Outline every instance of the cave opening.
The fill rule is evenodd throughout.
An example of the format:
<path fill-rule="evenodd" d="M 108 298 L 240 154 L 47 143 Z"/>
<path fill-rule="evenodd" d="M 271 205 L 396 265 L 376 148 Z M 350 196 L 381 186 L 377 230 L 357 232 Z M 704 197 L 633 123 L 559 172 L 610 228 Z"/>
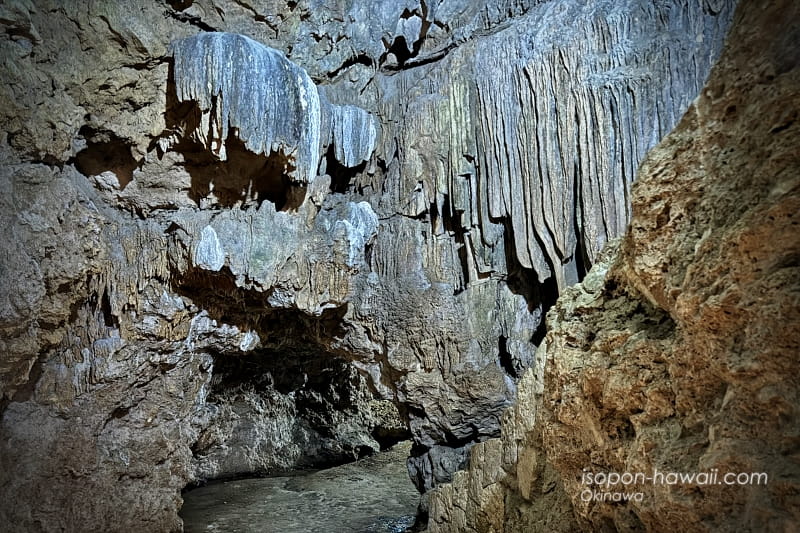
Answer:
<path fill-rule="evenodd" d="M 501 334 L 498 338 L 498 343 L 499 361 L 501 366 L 506 373 L 513 378 L 518 378 L 521 370 L 516 367 L 512 354 L 508 350 L 507 342 L 508 338 Z"/>
<path fill-rule="evenodd" d="M 376 521 L 397 523 L 397 531 L 404 531 L 415 522 L 419 495 L 408 474 L 406 461 L 411 449 L 408 422 L 393 401 L 377 396 L 364 375 L 346 358 L 330 351 L 311 340 L 314 335 L 296 336 L 302 318 L 281 310 L 258 327 L 267 344 L 245 352 L 235 350 L 211 352 L 211 377 L 201 417 L 202 427 L 191 449 L 196 480 L 183 490 L 184 505 L 180 512 L 186 531 L 207 530 L 209 525 L 238 524 L 257 529 L 259 523 L 283 531 L 305 531 L 321 522 L 332 524 L 331 531 L 372 531 L 367 527 Z M 265 330 L 267 321 L 271 324 L 272 336 Z"/>
<path fill-rule="evenodd" d="M 388 64 L 396 68 L 402 67 L 414 54 L 413 47 L 411 51 L 404 36 L 400 35 L 394 38 L 390 44 L 384 41 L 384 45 L 386 49 L 381 58 L 380 64 L 387 63 L 390 57 L 394 60 Z"/>
<path fill-rule="evenodd" d="M 265 200 L 274 204 L 276 211 L 294 211 L 304 202 L 307 186 L 293 182 L 290 176 L 294 169 L 292 159 L 280 152 L 275 152 L 267 156 L 251 152 L 232 131 L 226 139 L 227 159 L 222 161 L 198 143 L 190 140 L 182 140 L 173 148 L 184 156 L 185 161 L 184 165 L 191 178 L 190 198 L 200 207 L 245 208 L 252 205 L 259 207 Z"/>
<path fill-rule="evenodd" d="M 192 449 L 199 486 L 210 480 L 281 475 L 294 471 L 331 468 L 373 455 L 409 438 L 407 424 L 391 401 L 375 397 L 364 376 L 346 359 L 311 345 L 295 346 L 282 348 L 257 348 L 246 353 L 213 353 L 212 375 L 206 400 L 207 418 Z"/>
<path fill-rule="evenodd" d="M 193 4 L 193 0 L 167 0 L 167 3 L 176 11 L 183 11 L 189 8 Z"/>
<path fill-rule="evenodd" d="M 344 194 L 353 189 L 355 177 L 361 175 L 365 172 L 368 163 L 365 161 L 352 168 L 345 166 L 336 158 L 334 145 L 330 145 L 327 150 L 324 157 L 325 171 L 331 178 L 330 192 Z"/>
<path fill-rule="evenodd" d="M 462 293 L 471 282 L 488 278 L 491 273 L 483 273 L 476 268 L 471 268 L 469 255 L 470 251 L 467 241 L 469 232 L 462 222 L 462 211 L 452 210 L 450 196 L 445 194 L 442 200 L 441 213 L 437 202 L 432 202 L 429 207 L 431 230 L 434 235 L 440 235 L 447 234 L 454 240 L 459 270 L 459 274 L 454 284 L 454 296 Z"/>
<path fill-rule="evenodd" d="M 504 234 L 507 272 L 506 284 L 512 293 L 522 295 L 527 303 L 529 312 L 539 309 L 541 320 L 530 341 L 534 346 L 538 347 L 544 339 L 547 332 L 544 318 L 549 310 L 556 302 L 559 296 L 557 281 L 553 275 L 542 281 L 534 270 L 521 265 L 514 252 L 513 233 L 509 220 L 503 220 L 506 227 Z M 552 272 L 554 265 L 548 261 Z"/>

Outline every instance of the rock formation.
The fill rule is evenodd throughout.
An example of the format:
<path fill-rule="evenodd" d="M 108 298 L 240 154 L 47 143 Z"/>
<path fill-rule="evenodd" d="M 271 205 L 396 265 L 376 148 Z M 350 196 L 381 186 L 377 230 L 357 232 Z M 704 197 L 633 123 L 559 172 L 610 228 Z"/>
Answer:
<path fill-rule="evenodd" d="M 225 142 L 231 129 L 250 152 L 267 155 L 280 152 L 284 157 L 291 156 L 292 164 L 285 172 L 301 183 L 311 183 L 317 175 L 321 153 L 334 140 L 336 160 L 349 169 L 370 159 L 375 147 L 377 131 L 374 118 L 365 111 L 354 106 L 331 106 L 321 99 L 316 86 L 304 70 L 291 62 L 281 53 L 241 35 L 211 32 L 179 40 L 172 47 L 177 102 L 196 101 L 200 109 L 199 124 L 183 125 L 182 136 L 196 133 L 203 145 L 222 160 L 226 159 Z M 323 124 L 329 127 L 323 133 Z"/>
<path fill-rule="evenodd" d="M 630 185 L 641 159 L 676 123 L 705 81 L 733 15 L 733 1 L 502 0 L 498 2 L 386 0 L 365 2 L 182 0 L 79 3 L 50 0 L 16 0 L 0 6 L 3 84 L 0 88 L 0 214 L 7 237 L 0 242 L 0 521 L 24 530 L 180 531 L 180 489 L 203 479 L 346 461 L 412 436 L 411 475 L 422 491 L 448 481 L 479 443 L 499 435 L 502 412 L 511 405 L 526 367 L 542 368 L 543 317 L 558 295 L 589 271 L 605 241 L 622 233 L 631 209 Z M 649 295 L 662 306 L 673 289 Z"/>
<path fill-rule="evenodd" d="M 723 54 L 704 89 L 673 132 L 644 160 L 632 192 L 633 219 L 621 243 L 610 248 L 581 284 L 567 289 L 547 315 L 548 335 L 538 354 L 546 353 L 521 379 L 517 404 L 503 418 L 502 437 L 473 446 L 469 471 L 456 473 L 454 483 L 432 491 L 430 532 L 499 531 L 791 531 L 799 522 L 800 463 L 797 458 L 798 417 L 796 376 L 800 349 L 800 273 L 797 217 L 800 212 L 800 158 L 796 149 L 800 138 L 800 64 L 796 51 L 798 27 L 785 22 L 800 20 L 800 10 L 794 2 L 742 3 Z M 638 482 L 608 486 L 585 482 L 587 473 L 717 473 L 711 482 Z M 602 493 L 642 493 L 638 499 L 606 501 Z M 768 478 L 725 478 L 725 474 L 767 473 Z"/>

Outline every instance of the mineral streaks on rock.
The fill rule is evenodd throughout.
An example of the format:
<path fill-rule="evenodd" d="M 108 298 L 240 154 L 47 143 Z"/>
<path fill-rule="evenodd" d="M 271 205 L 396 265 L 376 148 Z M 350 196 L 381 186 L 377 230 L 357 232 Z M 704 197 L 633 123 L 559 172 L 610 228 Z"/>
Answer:
<path fill-rule="evenodd" d="M 344 166 L 350 168 L 355 167 L 361 163 L 369 160 L 376 146 L 378 131 L 377 122 L 373 116 L 362 109 L 349 105 L 343 106 L 332 106 L 331 111 L 332 116 L 331 121 L 332 130 L 330 138 L 333 144 L 335 157 Z"/>
<path fill-rule="evenodd" d="M 224 160 L 226 156 L 225 143 L 229 128 L 235 128 L 239 137 L 250 151 L 267 155 L 277 151 L 294 158 L 296 169 L 295 180 L 302 183 L 310 183 L 316 175 L 321 138 L 321 112 L 319 95 L 316 87 L 304 70 L 288 60 L 284 54 L 241 35 L 211 32 L 176 41 L 172 46 L 176 90 L 179 101 L 193 101 L 198 103 L 202 114 L 196 133 L 205 146 Z"/>
<path fill-rule="evenodd" d="M 225 265 L 225 254 L 221 246 L 216 232 L 212 226 L 205 226 L 200 233 L 200 240 L 196 246 L 194 256 L 194 265 L 200 268 L 213 271 L 218 271 Z"/>
<path fill-rule="evenodd" d="M 727 44 L 704 89 L 675 128 L 645 159 L 632 190 L 633 221 L 618 249 L 611 247 L 582 283 L 566 290 L 547 316 L 549 334 L 538 354 L 546 357 L 545 368 L 531 368 L 521 380 L 517 405 L 504 416 L 501 439 L 474 445 L 470 470 L 456 475 L 455 482 L 431 494 L 430 532 L 583 530 L 660 531 L 666 527 L 689 531 L 781 531 L 794 529 L 800 518 L 795 496 L 800 488 L 800 466 L 791 443 L 800 430 L 796 383 L 786 377 L 799 373 L 800 315 L 796 297 L 800 289 L 800 246 L 796 219 L 800 210 L 800 160 L 796 148 L 800 140 L 800 64 L 794 51 L 800 7 L 794 1 L 742 2 Z M 582 484 L 583 469 L 593 472 L 643 473 L 672 472 L 766 473 L 770 481 L 734 485 L 648 483 L 607 488 Z M 602 501 L 603 493 L 641 491 L 638 501 Z"/>
<path fill-rule="evenodd" d="M 347 203 L 345 210 L 346 216 L 334 223 L 334 253 L 341 251 L 343 263 L 352 268 L 366 267 L 365 251 L 378 232 L 378 218 L 369 203 L 364 201 L 356 203 Z M 327 223 L 323 219 L 323 224 Z"/>

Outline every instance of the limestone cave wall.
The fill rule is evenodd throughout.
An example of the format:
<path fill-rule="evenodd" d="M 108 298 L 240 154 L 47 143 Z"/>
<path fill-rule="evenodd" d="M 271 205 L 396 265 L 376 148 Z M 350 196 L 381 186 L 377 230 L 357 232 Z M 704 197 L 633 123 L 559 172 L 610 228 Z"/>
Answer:
<path fill-rule="evenodd" d="M 422 492 L 450 481 L 476 444 L 500 435 L 502 413 L 512 404 L 525 369 L 543 367 L 544 313 L 594 266 L 606 241 L 622 234 L 636 204 L 630 188 L 645 153 L 673 128 L 705 83 L 733 16 L 734 1 L 553 0 L 320 2 L 316 0 L 240 2 L 227 0 L 98 2 L 18 0 L 0 5 L 3 84 L 0 88 L 0 215 L 6 236 L 0 243 L 0 521 L 25 530 L 180 531 L 181 488 L 204 479 L 347 461 L 411 436 L 410 474 Z"/>

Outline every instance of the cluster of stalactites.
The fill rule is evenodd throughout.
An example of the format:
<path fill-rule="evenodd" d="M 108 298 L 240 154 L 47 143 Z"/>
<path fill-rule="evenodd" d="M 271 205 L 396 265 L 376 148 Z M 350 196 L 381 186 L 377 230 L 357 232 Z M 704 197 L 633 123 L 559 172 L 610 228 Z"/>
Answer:
<path fill-rule="evenodd" d="M 688 0 L 593 2 L 563 0 L 542 3 L 507 28 L 475 41 L 474 48 L 459 47 L 437 66 L 424 71 L 424 84 L 415 69 L 399 72 L 400 91 L 408 94 L 398 137 L 401 179 L 396 180 L 396 193 L 405 215 L 418 216 L 435 206 L 437 213 L 451 215 L 451 226 L 464 234 L 466 280 L 476 280 L 502 269 L 510 257 L 542 281 L 553 278 L 561 290 L 580 280 L 608 239 L 622 235 L 630 216 L 630 189 L 641 158 L 675 126 L 704 81 L 721 46 L 736 1 L 720 0 L 713 11 L 702 3 Z"/>
<path fill-rule="evenodd" d="M 327 145 L 333 143 L 335 156 L 342 165 L 353 167 L 370 158 L 376 145 L 378 128 L 374 116 L 355 106 L 335 106 L 322 99 L 317 88 L 304 69 L 294 64 L 282 53 L 241 35 L 211 32 L 176 41 L 172 45 L 177 100 L 197 102 L 201 112 L 201 122 L 193 133 L 211 151 L 221 159 L 226 159 L 225 142 L 231 129 L 250 151 L 267 155 L 281 153 L 291 159 L 290 178 L 299 183 L 310 183 L 316 175 L 322 153 Z"/>

